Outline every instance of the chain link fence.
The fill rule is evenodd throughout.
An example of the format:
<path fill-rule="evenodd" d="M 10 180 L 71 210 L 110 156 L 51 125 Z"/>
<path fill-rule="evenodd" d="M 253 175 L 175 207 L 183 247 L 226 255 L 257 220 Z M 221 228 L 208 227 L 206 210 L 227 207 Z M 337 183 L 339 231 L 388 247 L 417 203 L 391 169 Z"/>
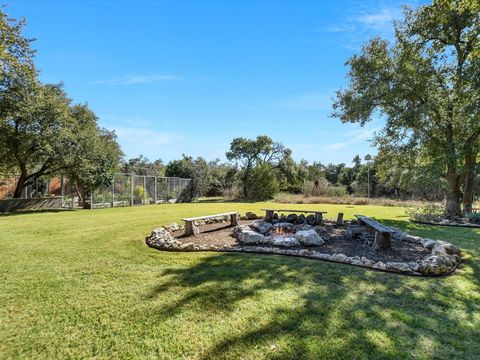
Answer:
<path fill-rule="evenodd" d="M 75 186 L 65 178 L 57 177 L 39 179 L 25 188 L 21 197 L 25 199 L 57 197 L 62 197 L 62 207 L 71 208 L 81 207 L 98 208 L 131 206 L 163 203 L 184 202 L 191 202 L 191 179 L 187 179 L 172 177 L 163 177 L 128 174 L 119 173 L 115 175 L 110 185 L 104 185 L 92 190 L 90 199 L 82 199 Z M 13 176 L 0 179 L 0 200 L 12 198 L 19 177 Z"/>

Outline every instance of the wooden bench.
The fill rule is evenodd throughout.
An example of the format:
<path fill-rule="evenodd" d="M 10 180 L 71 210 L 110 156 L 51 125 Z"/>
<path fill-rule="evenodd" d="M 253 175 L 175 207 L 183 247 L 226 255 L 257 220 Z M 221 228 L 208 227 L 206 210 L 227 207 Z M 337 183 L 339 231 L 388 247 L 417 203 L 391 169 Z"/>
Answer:
<path fill-rule="evenodd" d="M 361 215 L 355 215 L 359 222 L 364 225 L 373 230 L 375 234 L 374 241 L 374 248 L 379 249 L 384 249 L 391 248 L 391 236 L 396 231 L 368 217 Z"/>
<path fill-rule="evenodd" d="M 227 213 L 218 214 L 196 217 L 192 218 L 188 218 L 180 219 L 185 222 L 185 235 L 187 236 L 196 235 L 199 233 L 199 229 L 195 226 L 194 221 L 200 220 L 204 220 L 209 219 L 221 217 L 230 216 L 230 225 L 235 227 L 238 223 L 238 217 L 239 213 L 237 212 L 229 212 Z"/>
<path fill-rule="evenodd" d="M 279 212 L 300 213 L 310 213 L 315 215 L 315 225 L 319 225 L 323 224 L 323 214 L 328 213 L 324 211 L 304 210 L 296 210 L 274 209 L 263 209 L 261 210 L 266 211 L 265 220 L 267 221 L 271 221 L 275 212 Z"/>

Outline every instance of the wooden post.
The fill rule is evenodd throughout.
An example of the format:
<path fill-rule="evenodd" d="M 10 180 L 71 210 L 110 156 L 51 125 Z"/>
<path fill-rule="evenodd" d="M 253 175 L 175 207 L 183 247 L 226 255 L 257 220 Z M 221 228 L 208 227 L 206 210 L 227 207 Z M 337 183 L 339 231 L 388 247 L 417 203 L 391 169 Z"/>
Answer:
<path fill-rule="evenodd" d="M 198 228 L 194 223 L 194 221 L 186 221 L 185 224 L 185 236 L 190 236 L 199 234 L 200 232 Z"/>
<path fill-rule="evenodd" d="M 375 232 L 374 245 L 374 249 L 378 250 L 382 250 L 391 248 L 391 244 L 390 233 L 385 233 Z"/>
<path fill-rule="evenodd" d="M 274 213 L 274 210 L 266 210 L 266 213 L 265 220 L 270 222 L 271 221 L 272 221 Z"/>
<path fill-rule="evenodd" d="M 323 223 L 323 214 L 320 212 L 316 212 L 315 215 L 315 225 L 322 225 Z"/>
<path fill-rule="evenodd" d="M 113 178 L 112 183 L 112 200 L 111 205 L 112 209 L 114 207 L 115 197 L 115 178 Z"/>
<path fill-rule="evenodd" d="M 231 214 L 230 216 L 230 220 L 231 226 L 237 226 L 238 224 L 238 219 L 237 215 L 238 215 L 236 212 L 235 214 Z"/>
<path fill-rule="evenodd" d="M 146 190 L 147 192 L 146 187 L 146 176 L 144 176 L 144 184 L 143 188 L 144 190 L 144 194 L 143 205 L 146 205 Z"/>
<path fill-rule="evenodd" d="M 130 185 L 131 189 L 130 193 L 131 192 L 130 196 L 131 198 L 131 206 L 135 205 L 134 204 L 134 176 L 132 173 L 130 176 L 130 180 L 131 184 Z"/>
<path fill-rule="evenodd" d="M 157 178 L 155 175 L 154 179 L 155 183 L 154 184 L 154 204 L 157 204 Z"/>
<path fill-rule="evenodd" d="M 336 224 L 339 225 L 343 225 L 343 218 L 344 214 L 340 212 L 339 211 L 337 218 Z"/>

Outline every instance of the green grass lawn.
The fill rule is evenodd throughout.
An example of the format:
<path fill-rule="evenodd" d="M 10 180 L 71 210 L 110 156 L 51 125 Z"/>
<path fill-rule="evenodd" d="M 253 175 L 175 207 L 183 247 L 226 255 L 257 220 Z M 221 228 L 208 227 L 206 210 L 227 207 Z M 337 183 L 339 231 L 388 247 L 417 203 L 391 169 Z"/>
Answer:
<path fill-rule="evenodd" d="M 263 206 L 286 207 L 276 203 L 206 203 L 161 205 L 130 208 L 52 212 L 0 216 L 0 359 L 29 358 L 42 359 L 65 358 L 134 358 L 189 359 L 232 358 L 251 359 L 274 358 L 323 359 L 423 358 L 464 359 L 480 358 L 480 267 L 478 262 L 480 238 L 480 229 L 452 228 L 414 225 L 407 222 L 403 208 L 366 206 L 312 205 L 290 205 L 296 208 L 325 209 L 332 218 L 340 210 L 350 217 L 355 213 L 369 215 L 418 235 L 447 240 L 461 247 L 465 255 L 464 265 L 452 276 L 441 278 L 423 278 L 403 276 L 317 260 L 267 255 L 208 253 L 167 253 L 148 248 L 143 240 L 155 226 L 178 221 L 181 217 L 237 210 L 259 212 Z"/>

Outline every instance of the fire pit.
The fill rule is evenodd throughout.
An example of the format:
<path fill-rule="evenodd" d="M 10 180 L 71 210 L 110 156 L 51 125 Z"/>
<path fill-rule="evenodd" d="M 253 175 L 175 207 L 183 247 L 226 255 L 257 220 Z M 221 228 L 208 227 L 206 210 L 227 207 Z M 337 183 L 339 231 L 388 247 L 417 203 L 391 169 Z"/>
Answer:
<path fill-rule="evenodd" d="M 434 276 L 451 274 L 461 262 L 460 250 L 455 246 L 444 241 L 420 238 L 386 226 L 362 215 L 357 216 L 358 220 L 344 221 L 340 215 L 337 220 L 325 219 L 320 226 L 313 216 L 279 215 L 267 219 L 257 219 L 252 221 L 242 220 L 234 227 L 230 226 L 230 219 L 226 216 L 222 221 L 210 219 L 195 222 L 201 231 L 195 235 L 189 236 L 185 234 L 183 226 L 173 225 L 155 229 L 146 241 L 149 246 L 162 250 L 173 251 L 214 251 L 264 253 L 287 255 L 313 258 L 404 274 Z"/>

